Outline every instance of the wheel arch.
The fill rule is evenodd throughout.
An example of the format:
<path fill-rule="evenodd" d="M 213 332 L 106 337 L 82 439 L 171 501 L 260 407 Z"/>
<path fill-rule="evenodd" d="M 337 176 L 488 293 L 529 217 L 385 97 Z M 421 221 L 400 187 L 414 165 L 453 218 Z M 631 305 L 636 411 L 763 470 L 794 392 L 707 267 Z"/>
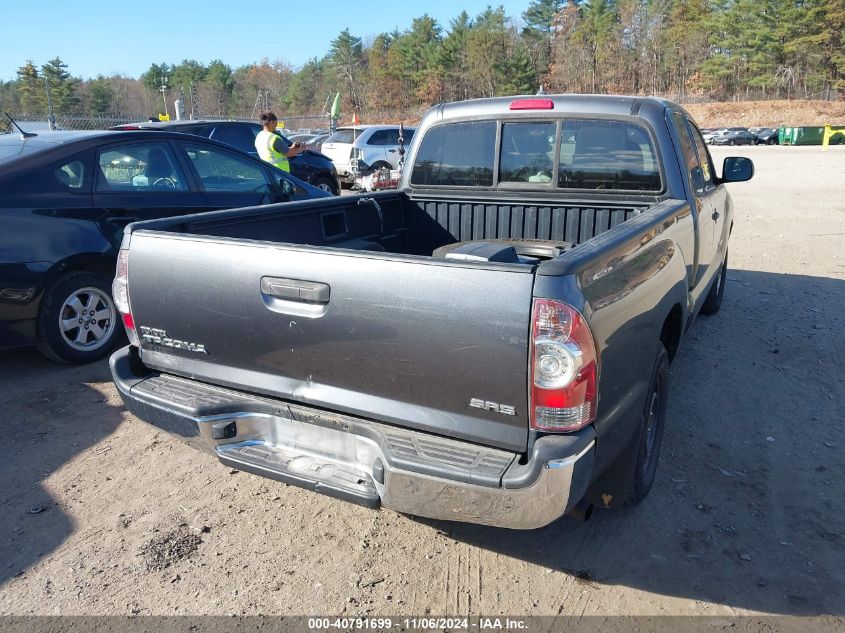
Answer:
<path fill-rule="evenodd" d="M 679 348 L 683 332 L 683 310 L 680 304 L 676 303 L 672 307 L 663 322 L 659 338 L 667 352 L 670 364 L 672 363 L 676 355 Z"/>

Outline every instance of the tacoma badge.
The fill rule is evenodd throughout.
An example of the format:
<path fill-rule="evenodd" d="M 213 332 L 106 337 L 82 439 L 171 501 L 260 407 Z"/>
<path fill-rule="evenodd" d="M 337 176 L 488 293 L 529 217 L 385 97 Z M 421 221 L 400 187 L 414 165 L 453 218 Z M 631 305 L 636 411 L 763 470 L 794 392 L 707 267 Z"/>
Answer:
<path fill-rule="evenodd" d="M 152 328 L 145 326 L 139 326 L 141 333 L 141 338 L 145 341 L 149 343 L 166 346 L 176 349 L 182 349 L 188 351 L 208 354 L 204 344 L 199 344 L 171 338 L 167 336 L 166 330 L 162 329 Z"/>

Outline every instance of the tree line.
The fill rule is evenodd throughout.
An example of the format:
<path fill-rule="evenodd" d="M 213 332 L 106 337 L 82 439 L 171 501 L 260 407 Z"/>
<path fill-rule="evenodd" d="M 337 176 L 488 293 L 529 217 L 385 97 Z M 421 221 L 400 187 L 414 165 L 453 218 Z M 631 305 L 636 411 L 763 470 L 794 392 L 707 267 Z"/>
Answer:
<path fill-rule="evenodd" d="M 490 7 L 474 17 L 463 11 L 444 26 L 427 14 L 415 19 L 406 30 L 378 34 L 366 40 L 344 28 L 331 42 L 327 53 L 295 68 L 283 60 L 258 62 L 234 69 L 219 59 L 206 64 L 186 59 L 179 63 L 153 63 L 141 77 L 102 76 L 86 80 L 73 77 L 60 57 L 38 67 L 30 60 L 20 67 L 14 80 L 0 83 L 0 107 L 15 112 L 46 112 L 48 88 L 54 112 L 98 115 L 157 114 L 179 97 L 195 116 L 248 116 L 270 107 L 285 115 L 325 111 L 336 91 L 342 93 L 344 113 L 377 116 L 404 116 L 439 102 L 489 96 L 534 93 L 541 87 L 551 92 L 658 94 L 680 99 L 828 98 L 845 93 L 845 0 L 532 0 L 520 16 L 508 16 L 503 7 Z"/>

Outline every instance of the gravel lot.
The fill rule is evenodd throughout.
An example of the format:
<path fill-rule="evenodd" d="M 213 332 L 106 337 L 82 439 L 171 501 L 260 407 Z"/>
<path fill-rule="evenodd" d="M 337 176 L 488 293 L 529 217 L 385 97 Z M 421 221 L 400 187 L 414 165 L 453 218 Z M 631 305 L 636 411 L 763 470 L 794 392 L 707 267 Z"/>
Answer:
<path fill-rule="evenodd" d="M 697 320 L 672 371 L 671 404 L 658 477 L 649 499 L 637 508 L 596 514 L 586 525 L 567 518 L 538 532 L 522 533 L 410 518 L 386 511 L 376 512 L 228 469 L 126 414 L 110 381 L 106 362 L 84 367 L 54 366 L 29 349 L 0 353 L 0 423 L 6 434 L 0 452 L 0 614 L 537 614 L 845 614 L 845 369 L 845 189 L 845 147 L 715 148 L 717 162 L 728 153 L 752 156 L 758 168 L 754 181 L 730 186 L 737 211 L 725 301 L 719 316 Z"/>

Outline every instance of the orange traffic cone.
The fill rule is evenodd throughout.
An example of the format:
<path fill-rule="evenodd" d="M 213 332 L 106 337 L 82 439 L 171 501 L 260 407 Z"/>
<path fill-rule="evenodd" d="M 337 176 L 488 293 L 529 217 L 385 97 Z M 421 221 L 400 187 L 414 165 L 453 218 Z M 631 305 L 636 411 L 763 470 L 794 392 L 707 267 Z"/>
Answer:
<path fill-rule="evenodd" d="M 352 121 L 352 125 L 356 127 L 359 123 L 357 115 L 357 113 L 353 113 Z"/>

